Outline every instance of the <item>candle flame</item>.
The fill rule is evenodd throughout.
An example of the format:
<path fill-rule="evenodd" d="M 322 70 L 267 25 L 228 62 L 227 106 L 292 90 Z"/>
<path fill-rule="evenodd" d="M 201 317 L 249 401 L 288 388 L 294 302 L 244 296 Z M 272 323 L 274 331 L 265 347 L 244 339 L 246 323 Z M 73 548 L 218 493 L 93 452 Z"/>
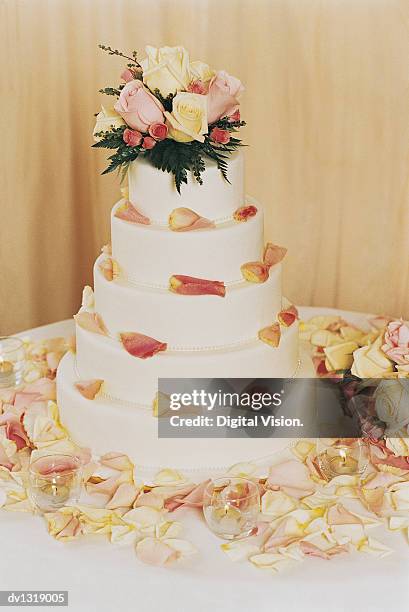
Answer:
<path fill-rule="evenodd" d="M 340 449 L 340 456 L 342 460 L 343 463 L 345 463 L 347 459 L 347 454 L 345 449 Z"/>

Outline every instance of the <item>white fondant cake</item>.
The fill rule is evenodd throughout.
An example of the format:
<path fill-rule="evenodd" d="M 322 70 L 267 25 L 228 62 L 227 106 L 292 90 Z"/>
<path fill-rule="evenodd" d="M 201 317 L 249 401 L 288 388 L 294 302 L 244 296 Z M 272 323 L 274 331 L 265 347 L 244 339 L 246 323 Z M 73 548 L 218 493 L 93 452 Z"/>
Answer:
<path fill-rule="evenodd" d="M 108 172 L 122 168 L 128 177 L 128 195 L 113 206 L 111 217 L 111 251 L 106 247 L 94 265 L 94 294 L 88 289 L 76 321 L 77 351 L 63 358 L 57 373 L 57 392 L 61 417 L 76 442 L 90 446 L 97 454 L 112 450 L 126 452 L 138 465 L 194 468 L 218 467 L 271 454 L 288 442 L 283 438 L 199 439 L 158 439 L 156 410 L 159 378 L 284 378 L 311 374 L 310 368 L 300 367 L 296 309 L 281 299 L 281 262 L 286 250 L 270 243 L 265 250 L 263 231 L 263 212 L 259 203 L 244 195 L 244 159 L 236 133 L 244 124 L 240 117 L 239 101 L 243 88 L 239 79 L 200 62 L 190 62 L 186 49 L 165 47 L 148 51 L 164 59 L 154 66 L 147 60 L 129 62 L 118 88 L 107 88 L 118 99 L 112 109 L 101 108 L 94 132 L 96 146 L 110 149 Z"/>

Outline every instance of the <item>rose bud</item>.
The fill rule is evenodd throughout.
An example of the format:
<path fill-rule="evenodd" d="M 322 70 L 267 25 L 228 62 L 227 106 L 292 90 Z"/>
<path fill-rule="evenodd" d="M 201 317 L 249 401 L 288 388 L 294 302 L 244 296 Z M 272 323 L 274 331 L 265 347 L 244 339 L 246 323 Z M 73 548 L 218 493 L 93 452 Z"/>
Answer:
<path fill-rule="evenodd" d="M 227 144 L 230 140 L 230 135 L 228 131 L 217 127 L 215 127 L 211 130 L 210 134 L 210 138 L 214 141 L 220 144 Z"/>
<path fill-rule="evenodd" d="M 133 147 L 138 146 L 140 145 L 143 137 L 142 135 L 139 131 L 126 128 L 124 131 L 123 135 L 123 139 L 125 143 L 129 146 Z"/>
<path fill-rule="evenodd" d="M 228 121 L 231 122 L 239 122 L 240 120 L 240 111 L 238 108 L 233 114 L 228 117 Z"/>
<path fill-rule="evenodd" d="M 153 149 L 156 144 L 156 140 L 153 138 L 149 136 L 145 136 L 142 143 L 142 147 L 147 150 Z"/>
<path fill-rule="evenodd" d="M 149 129 L 149 133 L 151 137 L 155 139 L 156 141 L 160 141 L 165 140 L 168 134 L 168 128 L 166 124 L 159 122 L 150 125 Z"/>

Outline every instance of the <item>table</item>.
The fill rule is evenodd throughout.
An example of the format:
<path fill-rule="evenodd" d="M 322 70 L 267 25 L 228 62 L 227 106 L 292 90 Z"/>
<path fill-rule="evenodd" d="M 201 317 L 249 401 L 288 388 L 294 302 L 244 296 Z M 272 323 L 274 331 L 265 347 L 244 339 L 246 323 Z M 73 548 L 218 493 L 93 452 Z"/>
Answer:
<path fill-rule="evenodd" d="M 186 565 L 177 565 L 169 569 L 153 568 L 139 563 L 132 549 L 109 544 L 102 536 L 88 537 L 66 544 L 56 541 L 47 534 L 45 522 L 39 517 L 11 512 L 0 512 L 0 590 L 69 590 L 69 610 L 76 612 L 110 612 L 114 610 L 146 612 L 164 610 L 171 612 L 190 610 L 197 612 L 216 610 L 222 612 L 244 612 L 255 609 L 259 612 L 315 611 L 340 612 L 384 611 L 390 608 L 395 612 L 403 612 L 409 610 L 409 545 L 400 532 L 396 533 L 374 530 L 373 534 L 395 550 L 394 554 L 381 560 L 362 554 L 341 555 L 329 562 L 314 557 L 287 572 L 275 575 L 253 568 L 249 564 L 233 563 L 219 548 L 220 541 L 191 513 L 200 511 L 180 509 L 180 518 L 187 528 L 186 537 L 199 549 L 199 555 L 190 559 Z M 48 337 L 71 334 L 73 330 L 73 321 L 65 321 L 22 333 L 36 340 Z M 339 314 L 354 323 L 362 326 L 367 315 L 316 308 L 300 308 L 301 318 L 307 319 L 316 314 Z"/>

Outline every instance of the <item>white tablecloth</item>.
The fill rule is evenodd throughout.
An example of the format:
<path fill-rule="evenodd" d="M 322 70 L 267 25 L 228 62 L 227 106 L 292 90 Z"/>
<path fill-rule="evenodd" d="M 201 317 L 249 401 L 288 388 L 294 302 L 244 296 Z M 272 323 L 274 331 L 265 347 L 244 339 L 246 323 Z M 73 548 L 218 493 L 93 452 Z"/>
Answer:
<path fill-rule="evenodd" d="M 247 612 L 254 609 L 260 612 L 314 611 L 341 612 L 385 611 L 402 612 L 409 610 L 409 545 L 402 534 L 389 532 L 382 528 L 373 531 L 373 535 L 395 550 L 394 554 L 380 560 L 364 554 L 341 555 L 330 561 L 312 558 L 284 573 L 274 575 L 254 568 L 249 563 L 233 563 L 220 548 L 220 541 L 207 530 L 199 511 L 181 509 L 178 515 L 187 528 L 186 537 L 192 541 L 200 553 L 185 564 L 168 569 L 154 568 L 138 563 L 132 548 L 110 545 L 103 537 L 88 537 L 66 544 L 56 541 L 47 534 L 45 523 L 41 517 L 0 511 L 0 590 L 69 590 L 69 609 L 78 612 L 109 612 L 116 610 L 123 612 L 193 611 Z M 70 334 L 73 330 L 72 321 L 65 321 L 26 332 L 34 339 Z M 334 313 L 332 309 L 300 308 L 301 317 L 306 319 L 315 314 Z M 366 315 L 340 312 L 349 321 L 362 325 Z"/>

